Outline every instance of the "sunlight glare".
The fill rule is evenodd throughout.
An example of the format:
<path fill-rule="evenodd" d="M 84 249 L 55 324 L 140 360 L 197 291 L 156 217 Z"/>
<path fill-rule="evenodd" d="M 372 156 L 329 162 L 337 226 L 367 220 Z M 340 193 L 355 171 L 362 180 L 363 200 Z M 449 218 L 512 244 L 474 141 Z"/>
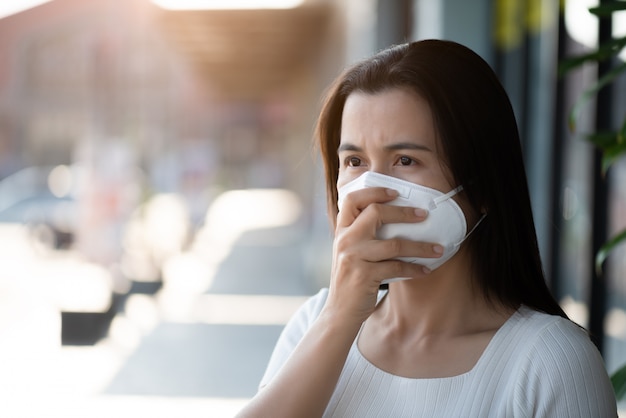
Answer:
<path fill-rule="evenodd" d="M 622 340 L 626 340 L 626 311 L 622 309 L 617 308 L 613 308 L 606 314 L 604 325 L 607 335 L 613 338 Z"/>
<path fill-rule="evenodd" d="M 294 192 L 283 189 L 246 189 L 244 190 L 234 190 L 223 193 L 213 203 L 207 213 L 204 226 L 198 233 L 192 246 L 194 251 L 200 252 L 202 258 L 216 264 L 223 260 L 229 253 L 236 240 L 242 236 L 245 232 L 256 229 L 273 228 L 294 224 L 302 214 L 302 205 L 298 197 Z"/>
<path fill-rule="evenodd" d="M 284 326 L 297 310 L 309 298 L 305 296 L 246 295 L 217 295 L 205 294 L 198 298 L 197 302 L 189 319 L 193 322 L 209 324 L 250 325 L 279 325 Z"/>
<path fill-rule="evenodd" d="M 170 10 L 225 10 L 248 9 L 289 9 L 299 7 L 303 2 L 303 0 L 152 0 L 152 2 L 162 8 Z"/>
<path fill-rule="evenodd" d="M 54 168 L 50 173 L 48 177 L 48 186 L 52 194 L 58 198 L 62 198 L 67 196 L 71 193 L 73 181 L 72 177 L 72 173 L 69 167 L 65 165 L 59 165 Z"/>
<path fill-rule="evenodd" d="M 569 317 L 573 321 L 583 327 L 587 327 L 588 323 L 589 314 L 587 306 L 583 302 L 577 301 L 570 296 L 567 296 L 561 300 L 560 304 L 565 312 Z"/>
<path fill-rule="evenodd" d="M 14 0 L 10 1 L 6 1 L 0 2 L 0 18 L 6 17 L 23 11 L 40 5 L 46 3 L 50 2 L 52 0 Z"/>
<path fill-rule="evenodd" d="M 565 24 L 568 34 L 577 42 L 588 48 L 596 48 L 598 43 L 598 17 L 589 12 L 589 8 L 598 6 L 599 0 L 568 0 L 565 4 Z M 618 11 L 613 14 L 612 30 L 612 34 L 614 38 L 626 36 L 626 11 Z M 622 60 L 626 60 L 626 49 L 623 49 L 619 55 Z"/>

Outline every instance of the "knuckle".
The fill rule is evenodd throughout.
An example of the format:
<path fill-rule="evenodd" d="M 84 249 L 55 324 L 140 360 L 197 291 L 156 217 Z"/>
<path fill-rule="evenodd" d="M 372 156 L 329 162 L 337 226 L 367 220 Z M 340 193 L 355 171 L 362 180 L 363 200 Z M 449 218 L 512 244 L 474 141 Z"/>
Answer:
<path fill-rule="evenodd" d="M 346 231 L 342 231 L 341 233 L 337 234 L 333 244 L 336 252 L 341 253 L 345 253 L 351 251 L 355 247 L 356 243 L 355 238 L 350 234 Z"/>
<path fill-rule="evenodd" d="M 352 251 L 346 251 L 341 254 L 341 257 L 343 261 L 347 263 L 352 264 L 357 261 L 358 257 L 357 253 L 356 253 Z"/>
<path fill-rule="evenodd" d="M 344 207 L 348 205 L 353 206 L 355 205 L 356 199 L 355 192 L 351 192 L 344 196 L 342 207 L 343 205 Z"/>
<path fill-rule="evenodd" d="M 401 242 L 399 240 L 395 239 L 386 240 L 387 250 L 393 258 L 394 257 L 399 256 L 401 252 L 402 246 Z"/>
<path fill-rule="evenodd" d="M 425 215 L 418 216 L 416 213 L 416 208 L 412 207 L 405 207 L 404 209 L 405 217 L 406 215 L 407 219 L 412 220 L 416 218 L 420 218 L 424 216 Z"/>
<path fill-rule="evenodd" d="M 373 216 L 377 219 L 380 219 L 383 213 L 383 208 L 381 204 L 377 203 L 373 203 L 368 206 L 369 210 L 372 216 Z"/>
<path fill-rule="evenodd" d="M 342 264 L 352 264 L 356 262 L 359 258 L 358 253 L 352 250 L 351 251 L 351 247 L 346 247 L 348 248 L 337 248 L 337 254 L 336 256 L 338 261 Z"/>
<path fill-rule="evenodd" d="M 399 277 L 405 275 L 405 263 L 401 261 L 397 260 L 396 260 L 392 262 L 392 269 L 393 277 Z"/>

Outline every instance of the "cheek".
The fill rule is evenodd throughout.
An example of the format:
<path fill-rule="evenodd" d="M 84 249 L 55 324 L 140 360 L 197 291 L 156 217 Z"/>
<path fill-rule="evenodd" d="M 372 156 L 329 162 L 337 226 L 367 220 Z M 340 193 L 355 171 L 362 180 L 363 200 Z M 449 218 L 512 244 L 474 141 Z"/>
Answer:
<path fill-rule="evenodd" d="M 338 191 L 342 186 L 346 184 L 350 181 L 349 176 L 344 172 L 346 171 L 339 169 L 338 174 L 336 185 Z"/>
<path fill-rule="evenodd" d="M 472 207 L 467 199 L 454 197 L 455 202 L 459 205 L 463 212 L 466 222 L 468 233 L 479 218 L 480 215 L 476 213 L 476 212 Z"/>
<path fill-rule="evenodd" d="M 337 182 L 336 183 L 337 189 L 354 180 L 366 172 L 369 168 L 364 167 L 362 168 L 358 168 L 340 169 L 338 172 Z"/>

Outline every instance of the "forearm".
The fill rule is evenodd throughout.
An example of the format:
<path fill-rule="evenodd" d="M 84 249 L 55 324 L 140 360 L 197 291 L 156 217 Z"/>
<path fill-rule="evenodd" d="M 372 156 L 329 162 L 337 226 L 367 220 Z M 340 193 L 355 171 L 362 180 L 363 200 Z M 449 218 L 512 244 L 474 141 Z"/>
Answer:
<path fill-rule="evenodd" d="M 338 321 L 336 316 L 324 311 L 298 345 L 292 355 L 274 379 L 256 395 L 252 401 L 236 416 L 240 418 L 249 417 L 321 417 L 331 397 L 352 344 L 361 324 Z"/>

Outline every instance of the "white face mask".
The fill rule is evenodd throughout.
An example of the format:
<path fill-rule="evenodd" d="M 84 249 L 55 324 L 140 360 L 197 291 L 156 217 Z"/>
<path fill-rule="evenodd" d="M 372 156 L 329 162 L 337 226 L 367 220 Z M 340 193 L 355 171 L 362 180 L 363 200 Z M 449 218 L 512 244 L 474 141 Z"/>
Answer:
<path fill-rule="evenodd" d="M 424 222 L 385 224 L 378 230 L 378 239 L 402 238 L 415 241 L 436 243 L 442 245 L 444 249 L 443 254 L 437 258 L 404 257 L 398 258 L 401 260 L 426 266 L 431 270 L 438 268 L 455 254 L 466 237 L 467 228 L 464 213 L 457 203 L 451 198 L 462 190 L 462 185 L 445 194 L 437 190 L 393 177 L 369 171 L 338 189 L 340 211 L 345 196 L 351 192 L 368 187 L 383 187 L 398 190 L 399 196 L 388 204 L 399 206 L 417 207 L 426 209 L 430 212 Z M 403 278 L 396 278 L 383 281 L 383 283 L 405 279 Z M 476 224 L 474 228 L 481 222 L 482 218 Z"/>

